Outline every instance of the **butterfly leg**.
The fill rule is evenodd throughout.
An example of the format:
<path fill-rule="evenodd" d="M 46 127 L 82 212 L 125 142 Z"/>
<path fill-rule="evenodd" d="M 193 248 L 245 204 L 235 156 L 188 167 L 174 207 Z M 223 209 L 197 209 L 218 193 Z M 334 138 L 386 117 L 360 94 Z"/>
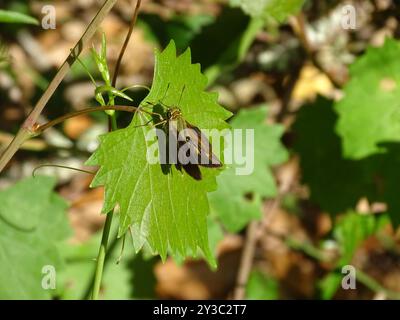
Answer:
<path fill-rule="evenodd" d="M 158 126 L 162 125 L 168 122 L 168 120 L 164 120 L 162 121 L 161 121 L 150 126 L 150 127 L 154 128 Z M 144 124 L 135 126 L 134 128 L 143 127 L 148 125 L 154 120 L 152 119 L 150 120 L 145 123 Z"/>
<path fill-rule="evenodd" d="M 152 115 L 156 115 L 160 120 L 164 118 L 163 117 L 160 113 L 152 111 L 144 111 L 147 113 Z M 154 106 L 158 105 L 151 102 L 147 101 L 144 103 L 148 105 L 141 106 L 141 108 L 150 108 L 150 106 L 152 106 L 154 110 Z"/>

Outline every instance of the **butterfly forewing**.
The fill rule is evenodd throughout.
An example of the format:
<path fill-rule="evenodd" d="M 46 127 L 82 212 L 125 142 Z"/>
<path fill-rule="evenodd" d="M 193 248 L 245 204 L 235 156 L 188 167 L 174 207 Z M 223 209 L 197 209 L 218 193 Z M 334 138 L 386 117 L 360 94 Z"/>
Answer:
<path fill-rule="evenodd" d="M 194 148 L 197 153 L 198 164 L 205 167 L 209 167 L 213 168 L 222 167 L 222 163 L 212 151 L 212 146 L 207 138 L 200 129 L 186 122 L 188 130 L 184 131 L 187 132 L 188 137 L 188 144 L 192 143 Z"/>

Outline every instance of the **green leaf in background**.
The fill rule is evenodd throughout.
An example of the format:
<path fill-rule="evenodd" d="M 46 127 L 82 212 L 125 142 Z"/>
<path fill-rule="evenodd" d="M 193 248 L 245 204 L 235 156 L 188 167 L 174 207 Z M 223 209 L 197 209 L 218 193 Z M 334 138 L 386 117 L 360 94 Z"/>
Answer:
<path fill-rule="evenodd" d="M 89 165 L 100 165 L 100 168 L 92 183 L 93 187 L 105 185 L 105 200 L 102 212 L 108 212 L 118 204 L 120 208 L 120 221 L 119 236 L 123 235 L 130 226 L 132 232 L 136 251 L 147 245 L 165 260 L 168 251 L 178 260 L 188 256 L 196 256 L 199 248 L 210 264 L 215 266 L 215 260 L 209 248 L 207 232 L 207 216 L 209 212 L 207 193 L 216 189 L 215 177 L 220 173 L 217 169 L 201 168 L 203 179 L 199 181 L 171 166 L 169 172 L 164 172 L 160 164 L 149 164 L 146 155 L 148 148 L 153 142 L 144 139 L 153 127 L 147 125 L 150 116 L 138 111 L 127 128 L 101 136 L 101 145 L 88 161 Z M 191 56 L 189 50 L 177 58 L 174 42 L 169 45 L 162 53 L 156 52 L 156 65 L 153 84 L 150 92 L 143 103 L 163 101 L 165 105 L 175 105 L 180 101 L 180 108 L 186 120 L 202 129 L 223 129 L 228 127 L 225 121 L 232 114 L 217 103 L 217 94 L 204 92 L 208 80 L 200 71 L 200 65 L 191 65 Z M 186 90 L 180 99 L 184 86 Z"/>
<path fill-rule="evenodd" d="M 377 180 L 376 186 L 377 192 L 377 199 L 387 204 L 387 211 L 394 228 L 397 228 L 400 224 L 400 199 L 398 189 L 399 191 L 400 173 L 400 143 L 383 143 L 378 145 L 382 147 L 387 151 L 383 154 L 378 154 L 367 158 L 362 161 L 369 161 L 369 169 L 371 172 L 371 176 Z"/>
<path fill-rule="evenodd" d="M 229 8 L 225 8 L 217 17 L 214 22 L 203 27 L 200 33 L 193 38 L 190 45 L 193 51 L 192 60 L 200 63 L 210 83 L 214 82 L 219 76 L 233 68 L 243 60 L 255 38 L 264 25 L 263 19 L 257 18 L 251 18 L 244 14 L 241 9 Z M 228 24 L 230 27 L 228 33 L 226 27 Z"/>
<path fill-rule="evenodd" d="M 320 293 L 320 295 L 321 299 L 325 300 L 329 300 L 333 298 L 339 287 L 343 278 L 343 274 L 336 270 L 334 271 L 329 273 L 323 278 L 318 282 L 318 286 Z"/>
<path fill-rule="evenodd" d="M 28 24 L 39 25 L 39 21 L 37 19 L 22 13 L 11 11 L 1 10 L 0 8 L 0 23 L 19 23 Z"/>
<path fill-rule="evenodd" d="M 337 223 L 333 231 L 334 237 L 337 241 L 341 250 L 341 258 L 338 264 L 341 267 L 345 265 L 350 263 L 354 254 L 356 250 L 362 242 L 376 231 L 376 223 L 377 221 L 374 215 L 364 215 L 354 212 L 347 212 Z"/>
<path fill-rule="evenodd" d="M 267 18 L 271 17 L 281 22 L 287 19 L 287 17 L 298 12 L 301 8 L 305 0 L 230 0 L 230 4 L 233 6 L 240 6 L 244 12 L 254 17 L 260 17 Z"/>
<path fill-rule="evenodd" d="M 257 18 L 251 18 L 245 14 L 239 9 L 224 6 L 218 16 L 214 17 L 210 15 L 182 16 L 174 16 L 170 19 L 165 21 L 156 15 L 142 15 L 140 19 L 140 25 L 144 29 L 146 34 L 153 42 L 157 42 L 164 48 L 172 38 L 175 41 L 178 53 L 190 46 L 192 50 L 192 61 L 200 63 L 205 74 L 207 76 L 209 85 L 215 81 L 219 76 L 233 68 L 237 65 L 242 62 L 251 45 L 254 41 L 257 35 L 264 25 L 263 19 Z M 229 25 L 229 33 L 226 32 L 226 25 Z"/>
<path fill-rule="evenodd" d="M 135 255 L 131 247 L 126 245 L 120 263 L 116 265 L 120 252 L 121 241 L 116 241 L 114 237 L 108 249 L 108 254 L 104 271 L 100 298 L 106 300 L 119 299 L 150 298 L 154 298 L 154 286 L 151 285 L 155 283 L 152 264 L 155 262 L 151 260 L 145 260 L 139 255 Z M 87 299 L 91 292 L 98 248 L 102 234 L 98 232 L 86 242 L 82 244 L 77 244 L 65 243 L 60 248 L 60 252 L 67 266 L 58 274 L 57 281 L 57 289 L 54 295 L 58 298 L 67 300 L 74 299 Z M 110 233 L 115 235 L 118 228 L 117 224 L 112 225 L 116 227 Z M 143 280 L 147 286 L 143 288 Z"/>
<path fill-rule="evenodd" d="M 66 263 L 66 267 L 59 274 L 57 278 L 57 285 L 56 296 L 61 299 L 65 300 L 76 299 L 87 299 L 91 291 L 93 280 L 93 276 L 96 264 L 96 259 L 98 252 L 98 243 L 100 243 L 101 233 L 98 233 L 88 241 L 82 244 L 73 244 L 67 243 L 60 247 L 60 251 Z M 107 264 L 104 271 L 101 294 L 101 299 L 126 299 L 130 298 L 131 288 L 130 278 L 132 273 L 128 271 L 126 259 L 119 265 L 115 263 L 118 258 L 115 250 L 111 245 L 109 248 L 112 254 L 107 257 Z"/>
<path fill-rule="evenodd" d="M 400 223 L 400 201 L 397 191 L 400 179 L 400 173 L 397 169 L 400 165 L 400 143 L 394 143 L 378 144 L 387 151 L 383 154 L 376 154 L 360 160 L 352 160 L 343 158 L 341 150 L 341 138 L 333 131 L 337 120 L 337 115 L 333 109 L 333 102 L 319 96 L 315 104 L 303 106 L 299 112 L 293 128 L 295 138 L 294 149 L 300 156 L 300 163 L 302 170 L 302 180 L 310 189 L 310 199 L 317 204 L 324 210 L 332 214 L 336 214 L 353 209 L 361 198 L 366 197 L 370 202 L 379 201 L 387 204 L 387 211 L 395 229 Z"/>
<path fill-rule="evenodd" d="M 254 129 L 254 155 L 250 154 L 254 159 L 254 169 L 252 173 L 248 175 L 237 175 L 236 170 L 237 166 L 232 165 L 219 176 L 217 177 L 218 189 L 209 195 L 210 202 L 214 213 L 228 230 L 232 232 L 236 232 L 242 229 L 249 221 L 260 217 L 262 199 L 276 196 L 277 192 L 275 180 L 270 167 L 285 162 L 289 156 L 280 139 L 285 129 L 280 125 L 270 125 L 266 124 L 267 110 L 266 106 L 259 107 L 247 110 L 241 110 L 233 119 L 231 123 L 233 129 Z M 244 131 L 242 141 L 235 140 L 235 151 L 238 147 L 238 142 L 243 144 L 242 150 L 246 150 L 246 143 Z"/>
<path fill-rule="evenodd" d="M 345 158 L 358 159 L 377 153 L 381 153 L 387 150 L 377 144 L 381 142 L 400 142 L 400 136 L 400 52 L 400 42 L 393 39 L 386 39 L 384 46 L 379 48 L 371 48 L 350 67 L 351 79 L 344 88 L 344 98 L 335 104 L 335 108 L 339 115 L 339 119 L 336 130 L 343 140 L 343 150 Z"/>
<path fill-rule="evenodd" d="M 70 236 L 70 230 L 65 213 L 67 205 L 59 196 L 52 191 L 56 181 L 49 177 L 37 176 L 39 177 L 26 179 L 5 190 L 0 192 L 0 276 L 0 299 L 43 299 L 50 298 L 53 290 L 42 289 L 42 279 L 46 275 L 42 273 L 42 268 L 49 265 L 55 267 L 56 274 L 63 265 L 56 244 Z"/>
<path fill-rule="evenodd" d="M 145 14 L 140 17 L 140 24 L 148 38 L 164 47 L 173 39 L 179 53 L 189 46 L 192 48 L 192 61 L 201 64 L 202 69 L 208 78 L 209 84 L 214 82 L 221 74 L 233 68 L 242 61 L 258 33 L 262 28 L 264 24 L 263 20 L 259 18 L 251 18 L 245 14 L 239 9 L 224 6 L 219 14 L 215 17 L 208 15 L 182 16 L 174 16 L 167 21 L 165 21 L 156 15 Z M 226 28 L 229 24 L 229 33 Z"/>
<path fill-rule="evenodd" d="M 246 288 L 246 298 L 252 300 L 277 300 L 279 297 L 279 283 L 274 279 L 270 277 L 266 277 L 262 272 L 257 271 L 253 271 L 250 275 Z"/>
<path fill-rule="evenodd" d="M 351 263 L 353 257 L 356 251 L 362 243 L 364 241 L 370 236 L 374 234 L 382 224 L 380 223 L 382 219 L 386 220 L 384 216 L 380 219 L 373 215 L 363 215 L 352 211 L 350 211 L 339 218 L 333 230 L 333 236 L 336 241 L 340 251 L 340 258 L 336 265 L 335 270 L 324 277 L 319 283 L 319 287 L 322 299 L 331 299 L 336 292 L 343 278 L 343 274 L 341 272 L 342 267 Z"/>
<path fill-rule="evenodd" d="M 174 15 L 166 21 L 159 16 L 160 15 L 142 13 L 138 19 L 138 25 L 144 30 L 146 38 L 151 41 L 157 43 L 162 47 L 166 47 L 172 39 L 176 43 L 177 52 L 181 52 L 190 46 L 191 41 L 202 31 L 202 28 L 214 22 L 214 16 L 204 14 L 198 15 Z"/>
<path fill-rule="evenodd" d="M 217 249 L 219 242 L 223 240 L 224 236 L 224 232 L 221 226 L 215 218 L 217 218 L 215 216 L 211 215 L 209 216 L 208 217 L 208 229 L 209 245 L 212 251 L 216 256 L 217 252 Z"/>
<path fill-rule="evenodd" d="M 363 197 L 371 198 L 375 191 L 374 181 L 365 163 L 358 161 L 348 160 L 343 158 L 341 152 L 341 140 L 334 131 L 337 116 L 333 109 L 333 102 L 319 96 L 315 103 L 304 106 L 300 109 L 296 121 L 293 126 L 293 130 L 295 139 L 294 145 L 294 149 L 300 156 L 300 163 L 302 171 L 302 180 L 310 189 L 310 199 L 322 208 L 332 214 L 339 213 L 354 208 L 359 200 Z"/>

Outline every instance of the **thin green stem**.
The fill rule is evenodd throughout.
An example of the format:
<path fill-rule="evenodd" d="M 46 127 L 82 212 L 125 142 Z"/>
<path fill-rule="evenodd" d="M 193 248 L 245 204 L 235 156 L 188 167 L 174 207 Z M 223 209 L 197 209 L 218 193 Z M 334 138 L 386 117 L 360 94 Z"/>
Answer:
<path fill-rule="evenodd" d="M 76 57 L 76 59 L 78 62 L 83 68 L 84 69 L 91 80 L 94 86 L 97 87 L 97 84 L 94 78 L 90 72 L 90 70 L 88 68 L 82 61 L 79 57 Z"/>
<path fill-rule="evenodd" d="M 103 272 L 107 250 L 108 241 L 113 218 L 114 210 L 112 210 L 106 214 L 106 219 L 105 224 L 103 230 L 102 238 L 97 259 L 96 263 L 96 267 L 93 285 L 92 296 L 92 300 L 97 300 L 99 296 L 100 289 L 102 281 Z M 117 124 L 116 117 L 115 113 L 109 116 L 111 125 L 110 131 L 114 131 L 118 129 Z"/>
<path fill-rule="evenodd" d="M 110 115 L 111 125 L 112 131 L 114 131 L 118 129 L 117 121 L 116 118 L 115 114 L 111 116 Z"/>
<path fill-rule="evenodd" d="M 35 137 L 36 136 L 40 134 L 47 129 L 63 122 L 68 119 L 93 112 L 100 111 L 114 110 L 119 111 L 131 112 L 135 112 L 139 109 L 137 107 L 129 106 L 109 105 L 111 106 L 102 106 L 92 107 L 84 109 L 74 112 L 70 113 L 55 119 L 37 127 L 34 132 Z"/>
<path fill-rule="evenodd" d="M 106 268 L 110 258 L 111 256 L 112 258 L 112 254 L 116 248 L 119 241 L 118 240 L 117 233 L 111 235 L 112 240 L 107 246 L 107 250 L 104 262 L 104 268 Z M 82 300 L 84 300 L 91 299 L 92 295 L 93 287 L 94 280 L 96 275 L 94 272 L 87 286 L 83 295 L 82 296 Z"/>
<path fill-rule="evenodd" d="M 129 30 L 124 43 L 122 47 L 116 64 L 114 73 L 112 81 L 112 86 L 116 88 L 116 84 L 123 57 L 126 50 L 133 31 L 134 27 L 136 23 L 139 12 L 139 9 L 141 5 L 141 0 L 137 0 L 135 9 L 130 24 Z"/>
<path fill-rule="evenodd" d="M 378 292 L 382 292 L 387 298 L 395 300 L 400 300 L 400 292 L 396 292 L 388 289 L 384 287 L 380 284 L 373 278 L 369 276 L 369 275 L 358 269 L 356 274 L 357 276 L 357 281 L 358 281 L 371 290 L 378 293 Z"/>
<path fill-rule="evenodd" d="M 105 258 L 106 258 L 108 241 L 109 236 L 114 212 L 113 210 L 107 213 L 106 218 L 105 224 L 103 230 L 102 238 L 97 259 L 96 262 L 96 266 L 91 300 L 97 300 L 99 296 L 103 273 Z"/>

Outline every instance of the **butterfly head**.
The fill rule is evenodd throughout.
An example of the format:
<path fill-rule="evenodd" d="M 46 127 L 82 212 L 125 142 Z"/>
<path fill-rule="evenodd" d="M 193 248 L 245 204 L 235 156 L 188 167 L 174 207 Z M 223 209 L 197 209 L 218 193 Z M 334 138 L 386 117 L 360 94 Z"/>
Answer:
<path fill-rule="evenodd" d="M 176 107 L 174 107 L 170 108 L 167 112 L 167 118 L 171 120 L 177 119 L 178 118 L 182 116 L 182 113 L 180 109 Z"/>

